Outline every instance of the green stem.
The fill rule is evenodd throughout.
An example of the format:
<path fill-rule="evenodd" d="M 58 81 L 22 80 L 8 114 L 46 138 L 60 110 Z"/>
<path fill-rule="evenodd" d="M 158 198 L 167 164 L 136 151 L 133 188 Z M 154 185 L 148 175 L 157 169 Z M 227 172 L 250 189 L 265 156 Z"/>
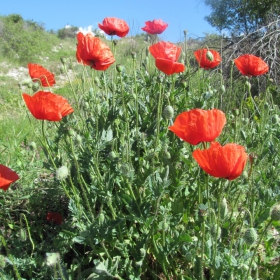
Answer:
<path fill-rule="evenodd" d="M 267 231 L 268 227 L 271 225 L 272 221 L 273 220 L 270 220 L 263 231 L 261 236 L 260 236 L 258 241 L 254 249 L 254 251 L 249 264 L 249 268 L 245 278 L 244 279 L 244 280 L 249 278 L 249 275 L 251 271 L 252 264 L 254 260 L 254 258 L 259 248 L 260 243 L 261 243 L 264 236 Z"/>
<path fill-rule="evenodd" d="M 1 235 L 0 234 L 0 238 L 5 249 L 7 253 L 9 259 L 12 263 L 13 268 L 16 278 L 17 279 L 21 280 L 22 279 L 16 266 L 14 262 L 14 258 L 13 257 L 9 252 L 9 251 L 5 238 Z"/>
<path fill-rule="evenodd" d="M 158 143 L 159 139 L 160 127 L 161 116 L 162 110 L 162 105 L 163 101 L 162 94 L 162 83 L 160 83 L 159 88 L 158 106 L 157 109 L 157 122 L 156 133 L 155 150 L 156 150 Z"/>
<path fill-rule="evenodd" d="M 26 217 L 25 214 L 22 213 L 21 215 L 24 219 L 25 221 L 28 234 L 29 239 L 32 246 L 32 250 L 31 257 L 33 254 L 33 250 L 34 252 L 35 247 L 32 237 L 31 238 L 30 228 Z"/>
<path fill-rule="evenodd" d="M 82 176 L 80 172 L 80 170 L 78 162 L 75 154 L 74 149 L 72 138 L 70 138 L 70 142 L 71 150 L 73 156 L 75 168 L 76 168 L 77 176 L 78 181 L 80 186 L 83 197 L 87 206 L 89 212 L 93 222 L 94 218 L 95 219 L 92 211 L 92 207 L 91 207 L 87 196 L 86 189 L 87 185 Z"/>

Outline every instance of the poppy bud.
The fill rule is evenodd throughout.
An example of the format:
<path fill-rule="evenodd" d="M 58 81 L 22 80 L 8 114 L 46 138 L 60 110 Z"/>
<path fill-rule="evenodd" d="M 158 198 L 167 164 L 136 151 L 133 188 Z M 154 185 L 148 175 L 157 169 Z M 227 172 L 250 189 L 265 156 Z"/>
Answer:
<path fill-rule="evenodd" d="M 131 52 L 132 59 L 135 60 L 136 58 L 136 53 L 135 52 Z"/>
<path fill-rule="evenodd" d="M 209 49 L 206 53 L 206 58 L 210 61 L 212 62 L 214 60 L 214 56 L 213 55 L 211 51 L 210 53 Z"/>
<path fill-rule="evenodd" d="M 0 254 L 0 268 L 4 269 L 6 265 L 6 257 Z"/>
<path fill-rule="evenodd" d="M 216 237 L 218 240 L 221 236 L 221 227 L 217 224 L 213 224 L 215 225 L 211 226 L 210 231 L 211 234 L 214 239 Z"/>
<path fill-rule="evenodd" d="M 227 202 L 225 198 L 223 198 L 220 206 L 220 215 L 221 219 L 225 219 L 225 217 L 226 217 L 228 213 L 228 209 Z"/>
<path fill-rule="evenodd" d="M 221 85 L 221 89 L 222 93 L 225 93 L 226 90 L 224 85 Z"/>
<path fill-rule="evenodd" d="M 272 210 L 270 215 L 272 220 L 275 221 L 280 221 L 280 205 L 276 205 Z"/>
<path fill-rule="evenodd" d="M 120 64 L 118 64 L 117 63 L 116 68 L 119 73 L 123 73 L 124 71 L 124 66 Z"/>
<path fill-rule="evenodd" d="M 173 110 L 172 106 L 169 105 L 165 107 L 163 111 L 163 115 L 166 119 L 171 120 L 173 118 L 174 114 L 174 108 Z"/>
<path fill-rule="evenodd" d="M 145 62 L 144 60 L 145 65 L 148 65 L 149 61 L 149 57 L 147 55 L 145 58 Z"/>
<path fill-rule="evenodd" d="M 66 166 L 62 166 L 56 170 L 56 179 L 60 181 L 64 180 L 65 179 L 66 179 L 69 174 L 68 168 Z"/>
<path fill-rule="evenodd" d="M 32 88 L 33 92 L 37 92 L 40 87 L 40 83 L 39 82 L 35 82 L 32 84 Z"/>
<path fill-rule="evenodd" d="M 99 223 L 99 224 L 103 224 L 103 223 L 105 219 L 105 217 L 103 213 L 100 213 L 98 217 Z"/>
<path fill-rule="evenodd" d="M 185 37 L 186 35 L 187 37 L 188 30 L 184 30 L 183 32 Z"/>
<path fill-rule="evenodd" d="M 71 127 L 68 131 L 69 136 L 75 136 L 76 133 Z"/>
<path fill-rule="evenodd" d="M 114 39 L 113 41 L 113 45 L 116 46 L 118 42 L 119 41 Z"/>
<path fill-rule="evenodd" d="M 163 153 L 163 158 L 166 159 L 170 159 L 171 157 L 170 153 L 166 150 L 164 150 Z"/>
<path fill-rule="evenodd" d="M 94 82 L 97 87 L 102 88 L 101 83 L 99 77 L 96 76 L 94 79 Z"/>
<path fill-rule="evenodd" d="M 245 84 L 249 91 L 251 90 L 251 83 L 248 81 L 246 81 Z"/>
<path fill-rule="evenodd" d="M 237 108 L 233 110 L 233 114 L 236 116 L 239 116 L 239 109 Z"/>
<path fill-rule="evenodd" d="M 168 223 L 164 222 L 162 226 L 162 228 L 164 231 L 168 230 L 169 226 Z"/>
<path fill-rule="evenodd" d="M 27 236 L 26 231 L 25 229 L 21 228 L 19 232 L 19 239 L 22 241 L 26 241 L 27 240 Z"/>
<path fill-rule="evenodd" d="M 275 124 L 279 124 L 280 123 L 280 119 L 279 115 L 276 114 L 272 116 L 272 123 Z"/>
<path fill-rule="evenodd" d="M 248 246 L 251 246 L 256 243 L 258 236 L 258 235 L 255 229 L 253 228 L 249 228 L 249 230 L 248 228 L 244 234 L 243 238 L 245 242 Z"/>
<path fill-rule="evenodd" d="M 141 258 L 144 258 L 146 254 L 146 250 L 143 248 L 141 248 L 140 251 Z"/>
<path fill-rule="evenodd" d="M 34 151 L 32 150 L 36 150 L 37 147 L 35 142 L 33 141 L 31 142 L 30 142 L 28 146 L 29 146 L 30 150 Z"/>
<path fill-rule="evenodd" d="M 109 159 L 112 161 L 116 159 L 117 157 L 116 153 L 113 151 L 111 151 L 108 155 Z"/>
<path fill-rule="evenodd" d="M 62 63 L 62 64 L 66 64 L 67 60 L 67 58 L 65 57 L 61 57 L 60 59 Z"/>

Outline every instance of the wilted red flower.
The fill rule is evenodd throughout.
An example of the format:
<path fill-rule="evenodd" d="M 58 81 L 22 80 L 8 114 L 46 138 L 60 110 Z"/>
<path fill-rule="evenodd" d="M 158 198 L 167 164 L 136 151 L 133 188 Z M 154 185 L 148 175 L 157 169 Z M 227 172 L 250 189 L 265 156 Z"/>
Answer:
<path fill-rule="evenodd" d="M 18 174 L 9 168 L 4 165 L 0 164 L 0 188 L 4 190 L 5 191 L 7 191 L 10 185 L 14 182 L 18 180 L 19 178 Z"/>
<path fill-rule="evenodd" d="M 96 70 L 106 70 L 109 66 L 115 62 L 114 56 L 110 49 L 106 44 L 102 42 L 100 38 L 92 36 L 94 35 L 90 33 L 85 35 L 80 31 L 77 35 L 78 44 L 77 45 L 76 57 L 79 62 L 90 66 Z"/>
<path fill-rule="evenodd" d="M 159 20 L 147 21 L 145 22 L 146 26 L 141 28 L 144 31 L 150 34 L 161 34 L 168 26 L 168 24 L 164 22 L 160 19 Z"/>
<path fill-rule="evenodd" d="M 249 76 L 258 76 L 264 74 L 269 71 L 269 66 L 259 57 L 257 57 L 253 55 L 248 54 L 244 54 L 234 60 L 234 62 L 239 71 L 244 75 Z"/>
<path fill-rule="evenodd" d="M 226 119 L 225 114 L 221 111 L 217 109 L 208 110 L 196 109 L 189 110 L 191 111 L 184 112 L 177 116 L 173 125 L 168 128 L 173 132 L 180 138 L 189 143 L 193 145 L 197 145 L 201 142 L 210 142 L 220 135 L 221 132 L 226 123 Z"/>
<path fill-rule="evenodd" d="M 103 20 L 102 24 L 99 23 L 98 25 L 100 29 L 104 31 L 106 34 L 111 35 L 116 35 L 120 37 L 124 37 L 128 34 L 129 30 L 129 26 L 128 25 L 124 20 L 112 17 L 108 17 Z"/>
<path fill-rule="evenodd" d="M 61 214 L 57 212 L 48 212 L 46 218 L 46 220 L 54 223 L 60 225 L 63 223 L 63 218 Z"/>
<path fill-rule="evenodd" d="M 40 65 L 36 64 L 29 63 L 28 65 L 29 73 L 30 77 L 35 80 L 35 81 L 40 80 L 42 86 L 45 87 L 53 86 L 56 82 L 55 81 L 54 74 L 50 72 L 46 69 Z"/>
<path fill-rule="evenodd" d="M 149 47 L 149 50 L 152 55 L 155 59 L 156 67 L 161 71 L 168 75 L 171 75 L 175 73 L 179 73 L 184 71 L 184 65 L 180 63 L 177 62 L 181 52 L 181 48 L 169 42 L 168 42 L 161 41 Z"/>
<path fill-rule="evenodd" d="M 212 142 L 209 149 L 203 150 L 198 149 L 193 152 L 193 156 L 203 170 L 212 176 L 221 178 L 225 178 L 229 180 L 233 180 L 240 176 L 243 171 L 244 170 L 247 158 L 247 155 L 244 147 L 233 143 L 226 144 L 225 146 L 221 146 L 218 142 Z"/>
<path fill-rule="evenodd" d="M 219 53 L 217 51 L 213 50 L 209 50 L 205 48 L 203 49 L 195 50 L 194 55 L 200 67 L 206 69 L 206 70 L 214 68 L 219 65 L 222 60 Z"/>
<path fill-rule="evenodd" d="M 28 108 L 32 114 L 35 118 L 40 120 L 59 121 L 65 116 L 73 112 L 73 109 L 65 98 L 59 95 L 53 93 L 51 92 L 39 91 L 32 96 L 25 93 L 22 94 L 24 100 Z"/>

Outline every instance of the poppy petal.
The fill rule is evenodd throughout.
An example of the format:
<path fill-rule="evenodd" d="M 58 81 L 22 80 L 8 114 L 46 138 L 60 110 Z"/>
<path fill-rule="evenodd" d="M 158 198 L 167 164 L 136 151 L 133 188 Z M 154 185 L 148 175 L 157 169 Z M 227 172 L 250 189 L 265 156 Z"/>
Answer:
<path fill-rule="evenodd" d="M 141 29 L 149 34 L 161 34 L 168 26 L 168 24 L 164 22 L 160 19 L 159 20 L 147 21 L 145 23 L 145 27 L 142 27 Z"/>
<path fill-rule="evenodd" d="M 179 73 L 184 71 L 184 65 L 180 63 L 174 62 L 170 60 L 158 58 L 155 62 L 156 62 L 156 67 L 161 71 L 168 75 L 171 75 L 175 73 Z"/>
<path fill-rule="evenodd" d="M 253 56 L 255 55 L 246 54 L 244 55 L 243 55 L 234 60 L 234 62 L 236 66 L 241 73 L 242 75 L 249 76 L 257 76 L 265 74 L 269 70 L 269 66 L 259 57 Z"/>
<path fill-rule="evenodd" d="M 96 70 L 106 70 L 109 66 L 115 62 L 113 54 L 110 50 L 110 48 L 97 37 L 95 37 L 90 33 L 85 35 L 80 32 L 77 35 L 77 39 L 78 41 L 76 55 L 77 61 L 86 65 L 90 66 Z"/>
<path fill-rule="evenodd" d="M 112 17 L 110 18 L 108 17 L 103 20 L 102 24 L 99 23 L 98 25 L 100 29 L 104 31 L 107 35 L 116 35 L 120 37 L 124 37 L 128 34 L 129 30 L 129 26 L 128 25 L 124 20 Z"/>
<path fill-rule="evenodd" d="M 55 83 L 55 81 L 54 74 L 50 72 L 46 69 L 40 65 L 36 64 L 29 63 L 28 65 L 29 73 L 30 77 L 36 81 L 36 80 L 40 80 L 42 86 L 45 87 L 53 86 Z"/>
<path fill-rule="evenodd" d="M 0 188 L 4 190 L 5 191 L 7 191 L 10 185 L 14 182 L 18 180 L 19 178 L 18 174 L 9 168 L 4 165 L 0 164 Z"/>
<path fill-rule="evenodd" d="M 214 68 L 219 65 L 222 60 L 219 53 L 217 51 L 213 50 L 209 50 L 204 48 L 204 49 L 195 50 L 194 55 L 200 67 L 205 69 L 208 70 Z M 207 52 L 210 52 L 212 56 L 212 58 L 210 61 L 207 57 Z"/>
<path fill-rule="evenodd" d="M 31 96 L 25 93 L 22 94 L 24 100 L 28 108 L 31 113 L 35 118 L 40 120 L 59 121 L 65 116 L 73 112 L 74 110 L 65 98 L 59 95 L 50 92 L 40 91 L 35 94 Z"/>
<path fill-rule="evenodd" d="M 176 118 L 173 125 L 169 126 L 169 130 L 175 133 L 178 137 L 192 145 L 196 145 L 202 142 L 211 142 L 215 140 L 220 134 L 226 123 L 226 119 L 225 114 L 221 111 L 217 109 L 208 110 L 196 109 L 192 109 L 192 110 L 179 114 Z"/>
<path fill-rule="evenodd" d="M 226 144 L 225 146 L 221 146 L 218 142 L 212 142 L 209 149 L 203 150 L 198 149 L 193 152 L 193 158 L 197 161 L 199 165 L 205 172 L 214 177 L 223 178 L 230 180 L 233 180 L 239 177 L 243 171 L 245 167 L 247 159 L 247 155 L 244 147 L 233 143 Z"/>

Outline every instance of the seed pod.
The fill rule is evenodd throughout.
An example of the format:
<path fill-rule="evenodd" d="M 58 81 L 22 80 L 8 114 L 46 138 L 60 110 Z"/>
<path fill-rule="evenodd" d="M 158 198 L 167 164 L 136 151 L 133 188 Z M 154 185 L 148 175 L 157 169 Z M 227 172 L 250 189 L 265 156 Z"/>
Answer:
<path fill-rule="evenodd" d="M 227 202 L 225 198 L 223 198 L 220 206 L 220 215 L 221 219 L 225 219 L 228 213 L 228 209 Z"/>
<path fill-rule="evenodd" d="M 141 248 L 140 251 L 141 258 L 144 258 L 146 254 L 146 250 L 143 248 Z"/>
<path fill-rule="evenodd" d="M 100 225 L 103 224 L 103 223 L 105 219 L 105 217 L 103 213 L 100 213 L 98 217 L 98 220 Z"/>
<path fill-rule="evenodd" d="M 245 84 L 249 91 L 251 90 L 251 83 L 248 81 L 246 81 Z"/>
<path fill-rule="evenodd" d="M 270 215 L 272 220 L 275 221 L 280 221 L 280 205 L 276 205 L 272 210 Z"/>
<path fill-rule="evenodd" d="M 169 105 L 165 107 L 163 111 L 163 115 L 166 119 L 171 120 L 173 118 L 174 114 L 174 110 L 172 106 Z"/>
<path fill-rule="evenodd" d="M 249 228 L 249 230 L 248 228 L 244 234 L 243 238 L 245 242 L 248 246 L 251 246 L 256 243 L 258 236 L 256 230 L 253 228 Z"/>
<path fill-rule="evenodd" d="M 33 141 L 31 142 L 30 142 L 28 146 L 29 146 L 30 150 L 34 151 L 35 149 L 36 151 L 37 146 L 35 142 Z"/>
<path fill-rule="evenodd" d="M 6 265 L 6 260 L 5 256 L 0 254 L 0 268 L 4 269 Z"/>
<path fill-rule="evenodd" d="M 211 51 L 208 50 L 206 53 L 206 58 L 210 61 L 212 62 L 214 59 L 214 57 Z"/>
<path fill-rule="evenodd" d="M 221 227 L 217 224 L 215 224 L 211 226 L 210 231 L 211 234 L 213 238 L 215 238 L 219 239 L 221 236 Z"/>
<path fill-rule="evenodd" d="M 32 84 L 32 88 L 33 92 L 37 92 L 40 87 L 40 83 L 39 82 L 35 82 Z"/>

